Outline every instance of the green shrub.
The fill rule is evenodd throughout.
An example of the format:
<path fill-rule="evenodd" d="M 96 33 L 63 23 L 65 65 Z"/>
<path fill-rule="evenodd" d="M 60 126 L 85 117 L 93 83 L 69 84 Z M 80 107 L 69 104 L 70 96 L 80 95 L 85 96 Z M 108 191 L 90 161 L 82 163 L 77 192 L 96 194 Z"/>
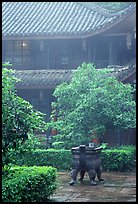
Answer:
<path fill-rule="evenodd" d="M 35 166 L 31 167 L 27 167 L 23 166 L 24 167 L 15 167 L 10 169 L 9 172 L 8 176 L 2 178 L 2 201 L 5 202 L 43 202 L 49 199 L 50 195 L 52 195 L 56 188 L 57 188 L 56 173 L 56 168 L 50 167 L 39 167 Z"/>
<path fill-rule="evenodd" d="M 33 154 L 32 152 L 31 155 L 28 153 L 23 154 L 25 155 L 18 155 L 14 161 L 15 161 L 14 164 L 22 166 L 22 165 L 33 166 L 33 165 L 40 166 L 52 166 L 56 168 L 61 171 L 64 170 L 70 170 L 71 166 L 71 162 L 72 158 L 71 152 L 70 150 L 66 150 L 62 149 L 61 150 L 51 149 L 43 150 L 45 149 L 38 149 L 34 151 L 33 150 Z"/>
<path fill-rule="evenodd" d="M 54 149 L 63 149 L 64 143 L 65 142 L 59 142 L 61 141 L 57 142 L 53 142 L 52 145 Z"/>
<path fill-rule="evenodd" d="M 31 155 L 27 153 L 26 152 L 25 156 L 18 155 L 15 160 L 14 158 L 15 164 L 22 166 L 23 165 L 34 166 L 32 165 L 41 166 L 52 166 L 56 168 L 61 171 L 66 170 L 71 170 L 72 166 L 72 155 L 70 150 L 66 150 L 62 149 L 58 150 L 54 149 L 41 150 L 39 149 L 34 151 Z M 134 146 L 130 147 L 122 146 L 123 147 L 118 147 L 118 149 L 113 148 L 109 149 L 102 150 L 102 151 L 100 155 L 102 162 L 103 170 L 118 171 L 129 171 L 136 167 L 136 156 L 135 151 L 136 151 Z"/>
<path fill-rule="evenodd" d="M 136 159 L 134 151 L 131 151 L 123 149 L 106 149 L 108 150 L 103 150 L 101 154 L 101 158 L 102 162 L 103 170 L 116 171 L 130 171 L 135 168 L 136 164 Z"/>
<path fill-rule="evenodd" d="M 6 68 L 2 68 L 2 166 L 7 165 L 11 162 L 13 156 L 17 151 L 21 151 L 26 148 L 30 150 L 30 149 L 35 148 L 35 147 L 38 143 L 38 142 L 35 136 L 34 130 L 38 132 L 38 131 L 42 132 L 46 130 L 47 130 L 47 124 L 44 119 L 45 115 L 45 114 L 41 112 L 34 109 L 34 108 L 29 102 L 18 96 L 16 88 L 16 84 L 19 80 L 15 77 L 13 76 L 14 70 Z M 2 66 L 8 66 L 11 64 L 7 63 L 6 63 Z"/>
<path fill-rule="evenodd" d="M 133 145 L 123 145 L 119 146 L 115 146 L 110 149 L 126 150 L 130 152 L 136 153 L 136 147 Z"/>

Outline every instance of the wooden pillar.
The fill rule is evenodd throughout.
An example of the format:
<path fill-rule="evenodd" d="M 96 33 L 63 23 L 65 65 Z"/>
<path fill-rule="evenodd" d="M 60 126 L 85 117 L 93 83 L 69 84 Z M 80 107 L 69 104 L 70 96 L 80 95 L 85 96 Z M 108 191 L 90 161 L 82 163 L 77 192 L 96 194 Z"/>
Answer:
<path fill-rule="evenodd" d="M 45 67 L 49 69 L 50 67 L 50 50 L 48 46 L 47 48 L 47 61 L 46 66 L 48 67 Z"/>
<path fill-rule="evenodd" d="M 116 59 L 117 55 L 116 50 L 116 43 L 114 38 L 112 38 L 111 40 L 110 38 L 109 52 L 109 65 L 115 65 L 116 63 Z"/>
<path fill-rule="evenodd" d="M 42 101 L 44 97 L 44 95 L 43 90 L 40 90 L 39 94 L 39 98 L 41 102 Z"/>
<path fill-rule="evenodd" d="M 89 40 L 88 49 L 88 61 L 91 62 L 91 45 Z"/>
<path fill-rule="evenodd" d="M 94 42 L 93 51 L 93 58 L 95 64 L 96 61 L 96 46 Z"/>
<path fill-rule="evenodd" d="M 113 43 L 110 39 L 109 50 L 109 65 L 112 65 L 113 63 Z"/>
<path fill-rule="evenodd" d="M 82 56 L 83 62 L 87 60 L 88 54 L 87 43 L 86 39 L 82 39 Z"/>

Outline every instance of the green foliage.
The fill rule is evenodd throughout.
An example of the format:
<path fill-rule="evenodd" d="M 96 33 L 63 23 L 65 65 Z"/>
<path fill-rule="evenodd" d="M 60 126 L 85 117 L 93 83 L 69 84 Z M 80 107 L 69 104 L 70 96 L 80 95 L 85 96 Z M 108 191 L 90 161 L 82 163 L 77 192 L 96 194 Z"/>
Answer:
<path fill-rule="evenodd" d="M 106 149 L 108 144 L 109 143 L 103 143 L 99 146 L 102 147 L 104 149 Z"/>
<path fill-rule="evenodd" d="M 101 158 L 102 162 L 103 170 L 114 171 L 118 171 L 122 172 L 129 171 L 133 170 L 136 166 L 136 156 L 134 151 L 131 151 L 123 149 L 107 149 L 102 151 Z"/>
<path fill-rule="evenodd" d="M 57 142 L 53 142 L 52 144 L 52 147 L 55 149 L 64 149 L 64 142 L 59 142 L 61 141 Z"/>
<path fill-rule="evenodd" d="M 93 137 L 102 137 L 104 133 L 107 129 L 112 129 L 112 131 L 119 129 L 136 128 L 136 104 L 133 98 L 133 94 L 134 90 L 130 84 L 124 84 L 118 81 L 115 77 L 111 76 L 110 70 L 106 69 L 98 70 L 93 64 L 89 64 L 83 63 L 81 67 L 78 67 L 77 71 L 74 74 L 70 83 L 63 83 L 56 87 L 53 95 L 56 97 L 57 101 L 52 104 L 54 110 L 51 116 L 56 115 L 58 120 L 55 122 L 52 121 L 50 125 L 58 130 L 58 135 L 53 137 L 55 142 L 64 142 L 64 147 L 69 149 L 73 146 L 77 146 L 81 144 L 86 144 L 90 142 Z"/>
<path fill-rule="evenodd" d="M 23 165 L 34 166 L 32 165 L 41 166 L 52 166 L 56 168 L 58 169 L 56 170 L 62 171 L 67 170 L 67 171 L 71 170 L 72 166 L 72 155 L 71 150 L 63 150 L 65 149 L 57 150 L 53 149 L 41 150 L 37 149 L 39 150 L 36 150 L 32 153 L 26 153 L 25 155 L 17 154 L 14 160 L 14 164 L 19 165 Z M 108 147 L 103 150 L 100 154 L 100 155 L 102 162 L 103 170 L 106 171 L 106 170 L 113 171 L 131 171 L 136 165 L 136 150 L 135 146 L 122 146 L 118 147 L 113 147 L 109 149 Z"/>
<path fill-rule="evenodd" d="M 21 145 L 24 144 L 24 147 L 27 147 L 27 143 L 30 145 L 34 139 L 34 133 L 37 131 L 41 131 L 46 130 L 47 127 L 45 122 L 44 121 L 44 114 L 38 111 L 34 110 L 33 106 L 27 101 L 23 100 L 22 98 L 17 95 L 16 91 L 15 86 L 18 81 L 18 79 L 13 76 L 14 70 L 3 68 L 2 71 L 2 148 L 3 166 L 9 163 L 12 158 L 12 153 L 14 153 L 21 148 Z M 29 140 L 30 141 L 26 142 L 25 142 L 28 138 Z"/>
<path fill-rule="evenodd" d="M 30 153 L 28 152 L 24 153 L 26 154 L 21 154 L 15 155 L 14 160 L 14 164 L 22 166 L 22 165 L 33 166 L 33 165 L 40 166 L 52 166 L 56 168 L 61 171 L 66 170 L 70 170 L 71 166 L 71 158 L 72 160 L 71 152 L 70 150 L 66 150 L 62 149 L 58 150 L 54 149 L 50 148 L 52 149 L 43 150 L 45 149 L 38 149 Z"/>
<path fill-rule="evenodd" d="M 25 167 L 15 167 L 10 169 L 9 172 L 8 176 L 4 177 L 2 181 L 2 201 L 5 202 L 46 202 L 53 193 L 55 190 L 57 186 L 56 177 L 56 169 L 52 167 L 39 167 L 35 166 L 31 167 L 27 167 L 23 166 Z"/>
<path fill-rule="evenodd" d="M 110 149 L 114 149 L 123 150 L 128 150 L 126 151 L 133 153 L 131 152 L 136 153 L 136 147 L 133 145 L 122 145 L 120 146 L 116 146 L 110 147 Z"/>

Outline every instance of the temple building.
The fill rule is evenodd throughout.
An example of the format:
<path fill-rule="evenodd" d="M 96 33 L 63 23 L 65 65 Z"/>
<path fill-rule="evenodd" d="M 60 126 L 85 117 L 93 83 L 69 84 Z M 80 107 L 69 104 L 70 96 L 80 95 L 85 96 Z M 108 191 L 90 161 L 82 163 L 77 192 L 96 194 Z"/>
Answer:
<path fill-rule="evenodd" d="M 118 80 L 124 83 L 130 83 L 135 86 L 136 80 L 136 5 L 134 2 L 124 9 L 117 11 L 112 11 L 108 10 L 89 2 L 2 2 L 2 61 L 11 63 L 16 71 L 14 75 L 22 81 L 17 84 L 18 95 L 31 103 L 36 109 L 46 113 L 45 121 L 49 121 L 51 110 L 51 102 L 55 100 L 52 94 L 56 86 L 64 81 L 69 82 L 74 72 L 83 62 L 94 63 L 97 69 L 111 68 L 114 75 L 117 76 Z M 134 130 L 131 130 L 128 137 L 130 141 L 128 142 L 134 144 L 135 142 L 135 135 L 132 139 L 131 134 L 135 134 Z M 124 139 L 121 143 L 127 143 Z M 113 142 L 116 143 L 117 139 Z"/>

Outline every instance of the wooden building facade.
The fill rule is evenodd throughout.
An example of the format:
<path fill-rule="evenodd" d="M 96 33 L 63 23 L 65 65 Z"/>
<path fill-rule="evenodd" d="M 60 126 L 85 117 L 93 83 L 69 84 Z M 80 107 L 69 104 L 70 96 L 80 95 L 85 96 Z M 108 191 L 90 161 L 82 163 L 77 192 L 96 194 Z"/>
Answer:
<path fill-rule="evenodd" d="M 124 65 L 135 59 L 135 55 L 134 51 L 135 41 L 134 37 L 130 35 L 130 32 L 125 34 L 120 34 L 120 36 L 107 36 L 109 35 L 94 37 L 90 37 L 86 39 L 56 39 L 50 40 L 46 39 L 42 40 L 5 40 L 3 43 L 3 60 L 6 61 L 12 62 L 14 68 L 19 70 L 26 69 L 38 70 L 41 69 L 75 69 L 85 61 L 88 62 L 94 62 L 98 68 L 103 68 L 109 65 Z M 131 37 L 130 38 L 130 42 L 127 42 L 127 38 Z"/>
<path fill-rule="evenodd" d="M 2 61 L 12 63 L 13 67 L 16 71 L 15 75 L 22 80 L 17 86 L 18 94 L 35 106 L 35 108 L 47 114 L 46 121 L 48 121 L 51 113 L 51 103 L 54 99 L 52 95 L 53 91 L 56 86 L 64 81 L 70 81 L 73 72 L 84 62 L 90 62 L 95 64 L 98 69 L 109 67 L 113 68 L 113 72 L 121 82 L 134 84 L 136 81 L 136 62 L 135 64 L 136 54 L 135 48 L 136 40 L 136 6 L 134 2 L 129 6 L 117 12 L 112 12 L 97 6 L 93 3 L 85 2 L 3 2 L 2 5 Z M 129 143 L 135 143 L 134 141 Z"/>

